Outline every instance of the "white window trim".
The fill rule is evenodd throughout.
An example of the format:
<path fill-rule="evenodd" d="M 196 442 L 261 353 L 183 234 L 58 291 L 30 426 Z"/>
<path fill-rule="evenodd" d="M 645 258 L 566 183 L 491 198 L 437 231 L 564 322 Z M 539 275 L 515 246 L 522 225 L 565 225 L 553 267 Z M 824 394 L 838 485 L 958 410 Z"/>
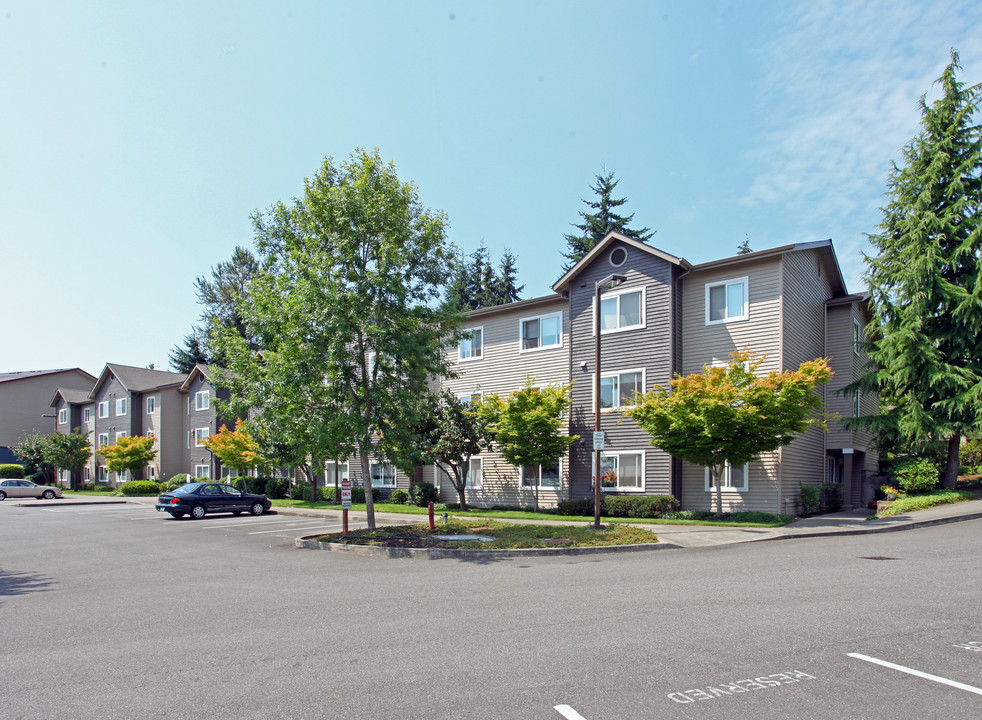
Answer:
<path fill-rule="evenodd" d="M 744 321 L 749 319 L 749 276 L 743 276 L 741 277 L 719 281 L 706 283 L 705 288 L 705 322 L 707 326 L 724 324 L 732 322 Z M 710 317 L 710 290 L 715 287 L 724 286 L 724 288 L 741 283 L 744 287 L 744 301 L 743 314 L 736 316 L 729 316 L 725 318 L 713 321 Z M 727 311 L 729 311 L 729 307 L 727 302 Z M 728 290 L 727 295 L 728 301 Z"/>
<path fill-rule="evenodd" d="M 211 480 L 210 473 L 210 466 L 205 464 L 196 464 L 194 467 L 195 478 L 199 480 L 204 479 Z M 199 470 L 204 472 L 203 474 L 199 474 Z"/>
<path fill-rule="evenodd" d="M 102 401 L 98 403 L 98 416 L 100 419 L 109 418 L 109 401 Z"/>
<path fill-rule="evenodd" d="M 644 493 L 646 485 L 646 453 L 644 450 L 638 451 L 627 450 L 621 451 L 604 451 L 600 452 L 602 456 L 616 456 L 618 457 L 626 455 L 640 455 L 640 466 L 641 470 L 640 483 L 640 487 L 621 487 L 620 485 L 608 488 L 601 486 L 601 492 L 632 493 Z M 621 479 L 618 475 L 618 483 Z"/>
<path fill-rule="evenodd" d="M 83 423 L 87 423 L 91 422 L 92 416 L 92 407 L 84 407 L 82 413 L 83 419 Z"/>
<path fill-rule="evenodd" d="M 97 449 L 110 444 L 109 441 L 109 433 L 99 433 L 97 436 Z"/>
<path fill-rule="evenodd" d="M 479 390 L 475 390 L 471 392 L 458 392 L 457 396 L 460 401 L 466 405 L 469 405 L 473 403 L 473 398 L 483 399 L 483 391 Z M 465 397 L 467 399 L 465 402 Z"/>
<path fill-rule="evenodd" d="M 861 355 L 860 345 L 862 338 L 862 329 L 859 320 L 854 317 L 852 319 L 852 343 L 854 355 L 859 356 Z"/>
<path fill-rule="evenodd" d="M 125 431 L 119 431 L 115 433 L 115 442 L 119 443 L 118 442 L 120 438 L 129 436 L 127 435 L 129 434 Z"/>
<path fill-rule="evenodd" d="M 204 411 L 210 409 L 210 393 L 206 390 L 204 391 L 199 391 L 195 393 L 195 411 Z"/>
<path fill-rule="evenodd" d="M 563 312 L 559 311 L 526 317 L 519 319 L 518 342 L 518 348 L 520 354 L 532 353 L 558 349 L 563 347 L 564 343 L 564 335 Z M 540 344 L 538 347 L 525 349 L 523 347 L 523 327 L 526 322 L 538 320 L 540 323 L 540 343 L 542 338 L 541 331 L 541 320 L 558 317 L 559 321 L 559 332 L 558 337 L 559 341 L 557 344 L 545 345 Z"/>
<path fill-rule="evenodd" d="M 606 372 L 601 370 L 601 382 L 604 378 L 619 377 L 624 374 L 633 373 L 640 373 L 642 380 L 642 393 L 645 392 L 647 378 L 645 368 L 635 368 Z M 612 407 L 606 408 L 601 408 L 601 414 L 615 412 L 619 412 L 626 408 L 635 407 L 632 405 L 623 405 L 617 404 Z M 591 374 L 593 404 L 590 408 L 596 408 L 596 373 Z M 620 381 L 618 378 L 618 395 L 617 400 L 619 403 L 619 387 Z"/>
<path fill-rule="evenodd" d="M 58 412 L 58 424 L 68 424 L 69 420 L 69 413 L 67 408 L 61 408 Z"/>
<path fill-rule="evenodd" d="M 148 465 L 146 469 L 147 479 L 151 481 L 155 481 L 157 474 L 155 465 Z"/>
<path fill-rule="evenodd" d="M 458 345 L 458 362 L 468 362 L 480 360 L 484 359 L 485 338 L 483 326 L 476 326 L 478 327 L 466 328 L 465 327 L 464 332 L 473 334 L 474 333 L 480 332 L 481 336 L 481 347 L 480 354 L 467 357 L 463 357 L 463 344 L 466 339 L 462 339 Z"/>
<path fill-rule="evenodd" d="M 735 488 L 728 484 L 730 480 L 730 464 L 727 460 L 724 470 L 724 478 L 721 479 L 723 492 L 749 492 L 749 463 L 743 465 L 744 479 L 744 488 Z M 704 488 L 706 492 L 715 492 L 715 487 L 711 486 L 709 469 L 707 466 L 704 470 Z"/>
<path fill-rule="evenodd" d="M 435 484 L 439 491 L 442 487 L 442 482 L 445 477 L 452 490 L 456 491 L 453 485 L 453 481 L 452 476 L 437 464 L 433 464 Z M 480 482 L 476 484 L 466 487 L 466 490 L 483 490 L 484 467 L 483 456 L 477 455 L 470 458 L 471 463 L 476 462 L 480 464 Z M 472 480 L 471 469 L 468 472 L 468 481 Z"/>
<path fill-rule="evenodd" d="M 389 462 L 385 462 L 371 461 L 370 463 L 369 474 L 370 482 L 372 487 L 383 488 L 393 488 L 397 487 L 397 471 L 394 465 Z M 372 470 L 374 467 L 379 465 L 392 467 L 392 480 L 391 484 L 373 485 L 375 484 L 370 481 L 374 474 Z"/>
<path fill-rule="evenodd" d="M 96 477 L 96 482 L 104 482 L 108 481 L 109 477 L 108 469 L 107 465 L 98 465 L 96 469 L 97 470 Z"/>
<path fill-rule="evenodd" d="M 152 414 L 156 412 L 158 403 L 158 399 L 156 395 L 152 395 L 146 397 L 147 407 L 147 415 Z"/>
<path fill-rule="evenodd" d="M 204 447 L 202 440 L 206 439 L 210 437 L 210 428 L 205 427 L 203 428 L 194 428 L 194 435 L 195 447 Z"/>
<path fill-rule="evenodd" d="M 86 465 L 83 469 L 83 482 L 90 482 L 92 474 L 90 466 Z"/>
<path fill-rule="evenodd" d="M 119 417 L 126 416 L 128 411 L 126 398 L 119 398 L 115 400 L 115 415 Z M 120 413 L 120 408 L 122 406 L 123 410 Z"/>
<path fill-rule="evenodd" d="M 619 315 L 620 302 L 619 298 L 624 295 L 640 292 L 640 323 L 636 325 L 620 326 L 616 328 L 601 329 L 601 336 L 603 336 L 642 329 L 646 327 L 646 286 L 639 287 L 631 287 L 602 292 L 601 297 L 601 305 L 604 299 L 618 298 L 618 319 Z M 595 295 L 591 303 L 591 336 L 595 336 L 596 300 Z"/>
<path fill-rule="evenodd" d="M 554 485 L 541 485 L 541 463 L 537 467 L 536 485 L 525 483 L 525 466 L 519 467 L 519 490 L 532 490 L 536 489 L 558 492 L 562 490 L 563 484 L 563 458 L 557 458 L 558 484 Z"/>
<path fill-rule="evenodd" d="M 348 460 L 342 461 L 325 461 L 325 480 L 327 476 L 329 468 L 333 467 L 338 480 L 339 486 L 341 480 L 343 480 L 345 476 L 339 474 L 338 468 L 343 465 L 348 468 L 345 474 L 349 480 L 351 477 L 351 465 Z M 333 487 L 333 482 L 326 485 L 329 487 Z M 354 486 L 354 482 L 352 482 L 352 486 Z"/>
<path fill-rule="evenodd" d="M 853 413 L 853 417 L 862 417 L 862 405 L 861 407 L 862 397 L 861 390 L 857 389 L 854 394 L 853 399 L 853 404 L 852 409 Z"/>

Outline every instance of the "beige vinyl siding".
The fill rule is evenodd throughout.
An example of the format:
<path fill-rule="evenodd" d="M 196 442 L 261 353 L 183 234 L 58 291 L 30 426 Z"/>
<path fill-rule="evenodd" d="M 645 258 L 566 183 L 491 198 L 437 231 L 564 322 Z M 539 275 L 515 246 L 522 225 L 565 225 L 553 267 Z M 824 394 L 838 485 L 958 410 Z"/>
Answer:
<path fill-rule="evenodd" d="M 567 300 L 557 296 L 537 302 L 527 302 L 503 307 L 498 311 L 480 311 L 466 322 L 465 327 L 483 327 L 483 353 L 482 358 L 459 362 L 457 346 L 446 349 L 447 358 L 460 376 L 444 380 L 443 388 L 459 395 L 467 395 L 478 391 L 485 395 L 495 393 L 503 397 L 519 389 L 530 376 L 538 386 L 569 383 L 569 317 Z M 468 502 L 480 507 L 487 507 L 494 504 L 533 505 L 535 496 L 532 488 L 519 488 L 519 470 L 506 462 L 498 452 L 486 451 L 481 454 L 484 464 L 483 489 L 468 491 Z M 520 325 L 521 319 L 562 312 L 562 345 L 533 351 L 520 352 Z M 540 506 L 551 506 L 567 495 L 568 458 L 562 458 L 562 483 L 558 490 L 539 489 Z M 442 501 L 457 502 L 457 494 L 451 483 L 443 482 L 440 497 Z M 424 469 L 424 477 L 433 481 L 433 471 L 432 467 Z"/>
<path fill-rule="evenodd" d="M 797 370 L 802 363 L 826 356 L 825 338 L 826 302 L 832 295 L 832 286 L 817 249 L 788 253 L 783 256 L 783 326 L 784 370 Z M 813 427 L 780 450 L 781 462 L 782 500 L 797 499 L 801 485 L 822 484 L 825 480 L 825 459 L 826 437 L 821 429 Z M 828 387 L 820 387 L 817 391 L 824 403 L 828 401 Z"/>
<path fill-rule="evenodd" d="M 840 391 L 853 380 L 855 362 L 856 358 L 852 349 L 852 325 L 853 309 L 851 305 L 837 305 L 827 308 L 826 345 L 833 375 L 828 386 L 827 395 L 827 410 L 842 418 L 853 416 L 852 396 Z M 827 447 L 834 449 L 853 447 L 853 433 L 843 428 L 840 421 L 832 420 L 829 424 L 829 432 L 827 436 Z"/>
<path fill-rule="evenodd" d="M 705 365 L 727 362 L 732 351 L 749 347 L 758 356 L 767 355 L 757 373 L 764 374 L 782 369 L 782 276 L 781 257 L 777 256 L 692 272 L 682 279 L 682 374 L 701 373 Z M 747 492 L 723 492 L 724 510 L 754 510 L 781 513 L 783 502 L 781 494 L 779 452 L 765 454 L 750 465 Z M 706 325 L 706 285 L 742 277 L 747 277 L 748 319 L 710 325 Z M 683 508 L 714 510 L 715 493 L 705 491 L 705 468 L 682 462 L 681 498 Z"/>
<path fill-rule="evenodd" d="M 570 287 L 570 312 L 572 317 L 571 378 L 575 383 L 573 387 L 573 424 L 570 432 L 583 438 L 571 448 L 571 497 L 590 497 L 594 458 L 591 439 L 594 426 L 595 339 L 593 331 L 595 283 L 614 272 L 625 275 L 626 281 L 613 294 L 644 289 L 644 325 L 640 328 L 601 334 L 601 376 L 619 372 L 644 370 L 644 392 L 669 382 L 674 368 L 673 355 L 677 347 L 677 334 L 673 327 L 673 274 L 677 272 L 677 266 L 661 257 L 627 245 L 612 243 L 608 249 L 583 270 Z M 644 492 L 650 494 L 669 494 L 674 492 L 671 457 L 651 445 L 649 435 L 619 411 L 601 413 L 601 427 L 606 437 L 606 449 L 612 452 L 644 452 Z M 627 250 L 627 259 L 623 266 L 615 268 L 609 264 L 609 254 L 621 246 Z"/>

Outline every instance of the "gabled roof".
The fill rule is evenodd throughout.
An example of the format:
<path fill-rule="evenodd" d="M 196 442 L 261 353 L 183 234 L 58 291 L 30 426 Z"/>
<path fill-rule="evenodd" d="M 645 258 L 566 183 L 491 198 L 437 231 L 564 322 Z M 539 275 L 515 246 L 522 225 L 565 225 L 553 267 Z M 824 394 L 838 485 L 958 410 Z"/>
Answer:
<path fill-rule="evenodd" d="M 51 407 L 56 406 L 59 397 L 63 398 L 66 403 L 75 405 L 84 404 L 91 402 L 88 391 L 72 389 L 59 387 L 57 388 L 49 405 Z"/>
<path fill-rule="evenodd" d="M 869 301 L 871 297 L 871 293 L 867 292 L 856 293 L 835 297 L 825 302 L 826 306 L 833 306 L 851 304 L 859 302 L 865 303 Z"/>
<path fill-rule="evenodd" d="M 561 293 L 567 290 L 574 278 L 612 243 L 621 242 L 644 252 L 681 267 L 687 270 L 691 265 L 686 260 L 669 254 L 638 240 L 633 239 L 617 233 L 610 233 L 596 245 L 578 262 L 552 286 L 554 292 Z"/>
<path fill-rule="evenodd" d="M 0 382 L 9 382 L 29 378 L 42 376 L 76 371 L 84 374 L 94 382 L 96 378 L 83 370 L 79 368 L 65 368 L 61 369 L 39 370 L 15 372 L 0 373 Z"/>
<path fill-rule="evenodd" d="M 110 374 L 116 377 L 128 392 L 144 392 L 182 384 L 188 375 L 181 373 L 176 373 L 108 363 L 100 375 L 89 395 L 89 399 L 94 399 L 98 390 L 108 378 Z"/>
<path fill-rule="evenodd" d="M 206 379 L 211 380 L 211 368 L 209 364 L 197 363 L 187 375 L 186 379 L 184 380 L 179 389 L 182 392 L 186 392 L 189 390 L 191 383 L 196 376 L 200 375 Z"/>

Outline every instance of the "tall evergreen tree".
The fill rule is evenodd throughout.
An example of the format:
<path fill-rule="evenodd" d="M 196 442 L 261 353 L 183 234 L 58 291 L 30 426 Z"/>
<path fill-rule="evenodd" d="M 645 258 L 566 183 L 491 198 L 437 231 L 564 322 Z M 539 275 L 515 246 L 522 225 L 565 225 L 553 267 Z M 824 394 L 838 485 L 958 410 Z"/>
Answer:
<path fill-rule="evenodd" d="M 628 227 L 635 214 L 624 216 L 617 213 L 617 209 L 627 202 L 627 198 L 614 198 L 613 193 L 619 181 L 614 179 L 614 171 L 602 175 L 596 175 L 596 184 L 590 187 L 598 197 L 593 201 L 581 200 L 593 211 L 579 211 L 583 222 L 573 225 L 580 233 L 567 234 L 565 238 L 568 246 L 567 251 L 562 253 L 567 260 L 563 272 L 567 271 L 581 259 L 599 242 L 611 232 L 616 232 L 631 238 L 643 241 L 650 239 L 655 233 L 648 228 L 634 229 Z"/>
<path fill-rule="evenodd" d="M 499 271 L 494 280 L 492 296 L 494 306 L 514 302 L 520 299 L 520 295 L 525 285 L 517 286 L 517 258 L 510 250 L 506 248 L 500 262 Z"/>
<path fill-rule="evenodd" d="M 921 97 L 922 130 L 904 149 L 904 167 L 894 166 L 888 183 L 890 199 L 877 233 L 868 236 L 877 254 L 866 258 L 873 319 L 868 331 L 871 368 L 858 387 L 879 391 L 886 411 L 882 416 L 852 421 L 853 426 L 864 422 L 913 442 L 945 440 L 948 450 L 943 484 L 952 488 L 957 478 L 960 436 L 980 430 L 982 403 L 982 246 L 982 129 L 975 121 L 982 85 L 967 87 L 957 79 L 958 53 L 952 50 L 951 61 L 938 81 L 944 96 L 929 106 Z"/>
<path fill-rule="evenodd" d="M 517 265 L 517 258 L 510 250 L 506 250 L 500 262 L 500 270 L 496 273 L 488 250 L 482 241 L 478 249 L 466 257 L 461 255 L 456 263 L 449 281 L 444 292 L 444 305 L 455 310 L 468 311 L 515 301 L 520 299 L 520 294 L 525 286 L 516 285 Z"/>
<path fill-rule="evenodd" d="M 179 345 L 174 347 L 169 354 L 169 362 L 175 372 L 188 373 L 199 363 L 210 363 L 211 359 L 205 349 L 206 342 L 205 333 L 198 327 L 194 327 L 191 333 L 185 337 L 183 347 Z"/>

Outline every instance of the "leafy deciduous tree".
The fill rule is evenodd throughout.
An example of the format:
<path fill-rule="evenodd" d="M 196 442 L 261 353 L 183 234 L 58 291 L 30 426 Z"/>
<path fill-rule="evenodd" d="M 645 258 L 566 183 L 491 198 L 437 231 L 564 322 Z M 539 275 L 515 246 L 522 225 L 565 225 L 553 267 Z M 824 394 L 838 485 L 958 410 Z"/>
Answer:
<path fill-rule="evenodd" d="M 151 436 L 125 436 L 117 439 L 115 444 L 100 447 L 99 452 L 107 461 L 107 467 L 110 472 L 129 472 L 134 475 L 142 471 L 156 456 L 157 452 L 153 447 L 156 439 Z"/>
<path fill-rule="evenodd" d="M 36 432 L 32 432 L 21 439 L 12 449 L 14 455 L 24 463 L 26 476 L 41 473 L 45 484 L 51 484 L 54 480 L 55 467 L 51 462 L 51 436 Z"/>
<path fill-rule="evenodd" d="M 50 438 L 50 463 L 55 468 L 69 471 L 71 475 L 72 488 L 76 490 L 81 473 L 92 455 L 92 447 L 88 434 L 75 429 L 69 435 L 56 431 Z"/>
<path fill-rule="evenodd" d="M 815 391 L 817 386 L 828 382 L 832 374 L 825 358 L 802 363 L 797 371 L 773 372 L 759 379 L 755 374 L 764 358 L 754 359 L 750 350 L 731 353 L 732 360 L 725 367 L 705 366 L 703 373 L 675 377 L 668 388 L 658 386 L 638 399 L 638 403 L 624 413 L 652 436 L 651 443 L 676 457 L 708 468 L 715 492 L 718 513 L 723 513 L 721 483 L 727 461 L 732 466 L 741 466 L 790 442 L 813 425 L 825 428 L 821 397 Z"/>
<path fill-rule="evenodd" d="M 943 485 L 953 487 L 957 479 L 960 437 L 978 432 L 982 418 L 982 267 L 982 129 L 975 121 L 982 85 L 967 87 L 957 79 L 958 55 L 952 50 L 951 61 L 939 80 L 944 95 L 929 106 L 921 97 L 921 132 L 904 149 L 904 167 L 894 167 L 888 183 L 890 199 L 877 232 L 868 237 L 877 254 L 866 258 L 872 320 L 867 330 L 871 368 L 857 386 L 879 392 L 886 411 L 878 417 L 851 419 L 847 426 L 869 425 L 917 443 L 938 439 L 948 442 Z"/>
<path fill-rule="evenodd" d="M 259 452 L 259 446 L 250 435 L 241 419 L 237 418 L 235 422 L 234 430 L 229 430 L 225 424 L 221 425 L 218 433 L 207 438 L 203 442 L 204 446 L 212 452 L 223 464 L 235 470 L 238 475 L 244 475 L 247 469 L 264 465 L 266 461 Z"/>

